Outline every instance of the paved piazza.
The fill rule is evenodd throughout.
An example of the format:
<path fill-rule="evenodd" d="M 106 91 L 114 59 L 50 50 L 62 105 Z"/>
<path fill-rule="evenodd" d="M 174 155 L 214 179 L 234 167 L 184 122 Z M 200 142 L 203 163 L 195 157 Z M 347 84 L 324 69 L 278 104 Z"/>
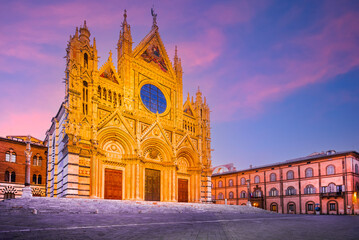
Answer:
<path fill-rule="evenodd" d="M 19 199 L 0 202 L 0 239 L 292 239 L 358 239 L 359 231 L 359 216 L 323 215 L 319 216 L 303 215 L 290 215 L 269 213 L 260 209 L 243 206 L 233 206 L 194 204 L 190 203 L 186 204 L 154 202 L 140 202 L 122 201 L 38 198 L 30 200 Z"/>

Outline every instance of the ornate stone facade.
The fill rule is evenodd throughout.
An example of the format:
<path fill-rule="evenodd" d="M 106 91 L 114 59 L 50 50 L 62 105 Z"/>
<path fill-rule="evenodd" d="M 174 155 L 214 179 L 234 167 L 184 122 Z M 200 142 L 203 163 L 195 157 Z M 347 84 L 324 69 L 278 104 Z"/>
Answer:
<path fill-rule="evenodd" d="M 185 198 L 179 199 L 179 192 L 187 194 L 189 202 L 205 202 L 211 200 L 210 185 L 211 150 L 210 145 L 210 110 L 199 89 L 194 102 L 189 96 L 183 105 L 182 61 L 177 55 L 177 48 L 172 65 L 158 31 L 155 13 L 152 29 L 142 41 L 133 50 L 130 26 L 127 22 L 127 16 L 125 12 L 117 46 L 118 54 L 116 69 L 110 52 L 107 62 L 98 69 L 98 59 L 95 39 L 90 43 L 90 32 L 86 23 L 70 37 L 67 49 L 65 74 L 66 90 L 65 100 L 53 120 L 50 128 L 47 132 L 48 152 L 48 195 L 55 197 L 83 197 L 140 200 L 185 201 Z M 177 186 L 181 180 L 181 189 Z"/>

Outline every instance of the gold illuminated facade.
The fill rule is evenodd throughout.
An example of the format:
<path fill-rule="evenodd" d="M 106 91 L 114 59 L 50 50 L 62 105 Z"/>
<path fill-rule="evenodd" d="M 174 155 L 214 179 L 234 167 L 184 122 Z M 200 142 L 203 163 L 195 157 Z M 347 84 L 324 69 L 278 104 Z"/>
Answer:
<path fill-rule="evenodd" d="M 85 23 L 70 39 L 67 48 L 65 78 L 66 88 L 64 101 L 47 132 L 48 152 L 48 174 L 47 195 L 55 197 L 80 197 L 139 200 L 195 202 L 207 202 L 211 201 L 210 184 L 211 151 L 210 142 L 210 110 L 200 91 L 196 93 L 195 101 L 188 96 L 184 104 L 181 61 L 178 57 L 176 48 L 173 65 L 169 59 L 158 31 L 155 14 L 153 14 L 153 25 L 151 30 L 143 40 L 133 49 L 130 25 L 127 22 L 127 16 L 125 12 L 117 46 L 118 56 L 116 64 L 113 63 L 111 51 L 106 63 L 98 69 L 98 59 L 95 39 L 90 43 L 90 32 Z"/>

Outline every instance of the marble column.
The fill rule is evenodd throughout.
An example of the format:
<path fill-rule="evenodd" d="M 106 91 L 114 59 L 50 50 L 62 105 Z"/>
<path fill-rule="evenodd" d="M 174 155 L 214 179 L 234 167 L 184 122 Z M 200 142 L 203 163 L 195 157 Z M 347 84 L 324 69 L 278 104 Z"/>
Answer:
<path fill-rule="evenodd" d="M 28 198 L 32 197 L 32 191 L 30 185 L 30 177 L 31 159 L 31 154 L 32 156 L 31 147 L 31 136 L 28 136 L 26 143 L 25 158 L 26 156 L 25 174 L 25 186 L 23 189 L 22 197 L 24 198 Z"/>

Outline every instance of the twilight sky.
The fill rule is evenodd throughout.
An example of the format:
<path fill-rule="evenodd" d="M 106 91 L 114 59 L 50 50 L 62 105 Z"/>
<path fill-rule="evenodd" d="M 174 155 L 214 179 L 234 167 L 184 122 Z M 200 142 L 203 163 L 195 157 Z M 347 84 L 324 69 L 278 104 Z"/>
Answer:
<path fill-rule="evenodd" d="M 359 150 L 359 1 L 318 1 L 277 1 L 273 0 L 227 1 L 160 0 L 146 1 L 127 0 L 77 1 L 25 1 L 2 1 L 0 12 L 0 136 L 30 134 L 42 140 L 64 97 L 65 50 L 69 36 L 74 34 L 76 26 L 82 25 L 85 18 L 91 34 L 91 39 L 95 37 L 101 65 L 107 60 L 110 49 L 114 54 L 113 59 L 117 59 L 116 48 L 124 9 L 127 9 L 129 22 L 135 47 L 150 30 L 152 23 L 150 10 L 154 2 L 158 18 L 159 31 L 169 56 L 173 59 L 175 44 L 182 59 L 183 69 L 184 97 L 188 91 L 193 96 L 198 86 L 206 97 L 211 109 L 213 166 L 233 162 L 238 169 L 246 168 L 251 164 L 255 166 L 301 157 L 316 152 L 334 149 L 338 151 Z"/>

